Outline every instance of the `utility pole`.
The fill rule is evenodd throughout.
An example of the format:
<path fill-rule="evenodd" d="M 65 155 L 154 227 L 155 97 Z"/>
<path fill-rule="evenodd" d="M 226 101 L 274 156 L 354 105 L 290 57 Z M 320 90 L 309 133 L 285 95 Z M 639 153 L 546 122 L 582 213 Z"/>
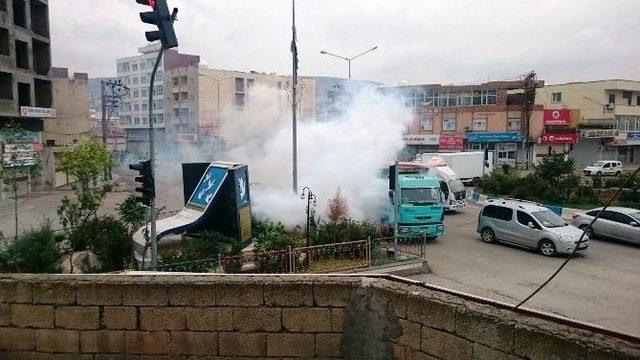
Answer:
<path fill-rule="evenodd" d="M 526 166 L 528 170 L 531 157 L 528 147 L 530 128 L 530 119 L 534 104 L 537 84 L 535 71 L 532 71 L 524 76 L 523 83 L 522 119 L 523 139 L 523 150 L 526 151 Z"/>
<path fill-rule="evenodd" d="M 102 136 L 103 144 L 106 148 L 107 144 L 107 121 L 106 116 L 107 118 L 106 109 L 105 86 L 105 81 L 101 79 L 101 114 Z"/>
<path fill-rule="evenodd" d="M 295 19 L 295 0 L 292 0 L 292 40 L 290 49 L 292 53 L 292 139 L 293 137 L 292 146 L 293 161 L 292 166 L 292 188 L 294 193 L 297 194 L 298 190 L 297 157 L 297 102 L 298 70 L 298 55 L 296 30 Z"/>

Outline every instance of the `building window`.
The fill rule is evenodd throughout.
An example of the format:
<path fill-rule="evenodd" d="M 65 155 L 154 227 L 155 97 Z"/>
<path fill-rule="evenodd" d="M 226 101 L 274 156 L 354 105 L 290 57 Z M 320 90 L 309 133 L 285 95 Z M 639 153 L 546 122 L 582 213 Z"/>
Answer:
<path fill-rule="evenodd" d="M 140 77 L 140 83 L 142 84 L 146 84 L 147 82 L 147 77 L 143 75 L 143 76 Z"/>
<path fill-rule="evenodd" d="M 140 92 L 140 96 L 142 97 L 146 97 L 148 96 L 148 92 L 147 89 L 141 89 Z"/>
<path fill-rule="evenodd" d="M 14 0 L 12 1 L 13 5 L 13 21 L 15 25 L 24 28 L 26 28 L 26 2 L 23 0 Z"/>
<path fill-rule="evenodd" d="M 134 71 L 137 71 L 138 69 L 138 65 L 136 64 L 132 64 L 131 68 L 133 72 Z"/>
<path fill-rule="evenodd" d="M 4 99 L 13 100 L 13 78 L 11 73 L 0 72 L 0 99 Z"/>
<path fill-rule="evenodd" d="M 138 90 L 134 90 L 133 92 L 133 96 L 134 98 L 138 98 L 139 96 L 139 92 Z"/>
<path fill-rule="evenodd" d="M 247 88 L 250 89 L 254 84 L 254 79 L 247 79 Z"/>
<path fill-rule="evenodd" d="M 138 117 L 134 117 L 134 124 L 138 125 L 139 123 L 140 125 L 140 118 Z"/>
<path fill-rule="evenodd" d="M 482 90 L 482 105 L 487 105 L 496 104 L 497 102 L 497 91 L 495 90 Z"/>
<path fill-rule="evenodd" d="M 174 77 L 173 76 L 172 81 L 173 86 L 178 86 L 179 84 L 179 79 L 178 77 Z"/>
<path fill-rule="evenodd" d="M 23 69 L 30 69 L 29 58 L 28 47 L 28 43 L 19 40 L 15 40 L 16 60 L 16 67 Z"/>
<path fill-rule="evenodd" d="M 180 94 L 180 99 L 183 101 L 187 101 L 188 99 L 188 92 L 183 92 L 181 93 Z"/>
<path fill-rule="evenodd" d="M 161 124 L 164 123 L 164 118 L 163 114 L 158 114 L 157 117 L 157 122 Z"/>
<path fill-rule="evenodd" d="M 158 95 L 162 95 L 163 93 L 163 88 L 160 84 L 159 86 L 156 86 L 156 94 Z"/>
<path fill-rule="evenodd" d="M 608 96 L 608 102 L 611 104 L 615 104 L 615 93 L 610 93 Z"/>
<path fill-rule="evenodd" d="M 636 103 L 636 105 L 640 106 L 640 96 L 637 96 Z"/>
<path fill-rule="evenodd" d="M 9 33 L 8 29 L 4 28 L 0 28 L 0 55 L 10 56 L 10 46 Z"/>
<path fill-rule="evenodd" d="M 148 108 L 147 103 L 143 103 L 141 104 L 142 106 L 142 110 L 144 111 L 148 110 Z"/>
<path fill-rule="evenodd" d="M 627 105 L 632 105 L 632 92 L 630 91 L 623 91 L 622 97 L 624 98 L 622 99 L 627 99 Z"/>
<path fill-rule="evenodd" d="M 235 91 L 238 92 L 244 92 L 244 79 L 242 78 L 235 78 Z"/>
<path fill-rule="evenodd" d="M 562 101 L 562 93 L 560 92 L 554 92 L 556 93 L 552 93 L 552 102 L 554 102 L 558 103 Z"/>
<path fill-rule="evenodd" d="M 478 117 L 473 119 L 472 128 L 475 131 L 486 131 L 487 127 L 487 118 L 485 117 Z"/>
<path fill-rule="evenodd" d="M 420 130 L 433 130 L 433 118 L 429 115 L 423 115 L 420 120 Z"/>
<path fill-rule="evenodd" d="M 160 99 L 158 100 L 157 101 L 157 109 L 164 109 L 164 100 Z"/>
<path fill-rule="evenodd" d="M 144 62 L 140 63 L 140 67 L 139 65 L 140 70 L 145 70 L 146 66 Z"/>
<path fill-rule="evenodd" d="M 148 122 L 148 118 L 145 116 L 142 117 L 142 122 L 143 124 L 147 124 Z"/>
<path fill-rule="evenodd" d="M 514 131 L 520 131 L 521 129 L 521 119 L 519 118 L 510 118 L 508 119 L 507 130 L 511 132 Z"/>
<path fill-rule="evenodd" d="M 132 80 L 132 84 L 138 84 L 138 79 L 139 81 L 138 77 L 133 77 Z"/>
<path fill-rule="evenodd" d="M 236 93 L 235 96 L 235 105 L 240 108 L 244 107 L 245 103 L 245 94 L 243 93 Z"/>
<path fill-rule="evenodd" d="M 181 76 L 180 79 L 180 85 L 186 85 L 188 84 L 188 80 L 187 76 Z"/>
<path fill-rule="evenodd" d="M 194 85 L 195 84 L 195 80 L 193 78 L 189 78 L 189 83 L 190 85 Z"/>
<path fill-rule="evenodd" d="M 456 119 L 452 117 L 447 117 L 442 119 L 442 130 L 445 131 L 455 131 L 456 129 Z"/>
<path fill-rule="evenodd" d="M 134 111 L 139 111 L 140 109 L 140 105 L 138 104 L 134 104 Z"/>
<path fill-rule="evenodd" d="M 161 71 L 159 71 L 156 73 L 155 82 L 162 81 L 163 81 L 163 72 Z"/>
<path fill-rule="evenodd" d="M 173 93 L 173 100 L 175 101 L 179 101 L 180 94 L 178 93 Z"/>

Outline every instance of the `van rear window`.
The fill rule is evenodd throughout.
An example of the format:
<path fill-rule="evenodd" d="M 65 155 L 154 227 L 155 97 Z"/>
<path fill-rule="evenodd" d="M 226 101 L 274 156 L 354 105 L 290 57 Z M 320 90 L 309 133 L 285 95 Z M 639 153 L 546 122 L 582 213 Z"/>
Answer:
<path fill-rule="evenodd" d="M 484 207 L 482 212 L 483 216 L 497 219 L 506 221 L 510 221 L 513 216 L 513 210 L 505 207 L 493 205 L 488 205 Z"/>

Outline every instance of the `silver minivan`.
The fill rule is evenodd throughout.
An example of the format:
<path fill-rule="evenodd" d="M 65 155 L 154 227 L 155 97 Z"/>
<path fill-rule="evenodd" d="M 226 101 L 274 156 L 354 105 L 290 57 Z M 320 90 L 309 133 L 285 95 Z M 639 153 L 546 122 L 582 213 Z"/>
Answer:
<path fill-rule="evenodd" d="M 477 230 L 484 242 L 491 243 L 498 241 L 508 243 L 527 248 L 535 249 L 544 256 L 553 256 L 557 254 L 570 254 L 578 243 L 583 231 L 566 223 L 563 219 L 542 205 L 522 200 L 506 199 L 492 199 L 485 202 L 483 207 L 479 214 Z M 585 234 L 577 250 L 586 250 L 589 245 L 589 239 Z"/>

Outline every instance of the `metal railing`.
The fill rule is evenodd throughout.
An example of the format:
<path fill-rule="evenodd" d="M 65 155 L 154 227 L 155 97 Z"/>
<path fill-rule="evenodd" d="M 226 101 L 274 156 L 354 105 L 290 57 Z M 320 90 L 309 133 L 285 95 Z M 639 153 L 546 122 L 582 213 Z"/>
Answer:
<path fill-rule="evenodd" d="M 197 260 L 175 263 L 159 264 L 158 271 L 200 272 L 243 273 L 269 273 L 273 274 L 294 273 L 324 273 L 346 271 L 373 266 L 380 266 L 400 262 L 423 259 L 426 253 L 426 239 L 403 239 L 399 238 L 395 242 L 393 237 L 387 237 L 304 247 L 292 248 L 263 252 L 249 251 L 234 255 L 220 255 L 216 258 Z"/>

